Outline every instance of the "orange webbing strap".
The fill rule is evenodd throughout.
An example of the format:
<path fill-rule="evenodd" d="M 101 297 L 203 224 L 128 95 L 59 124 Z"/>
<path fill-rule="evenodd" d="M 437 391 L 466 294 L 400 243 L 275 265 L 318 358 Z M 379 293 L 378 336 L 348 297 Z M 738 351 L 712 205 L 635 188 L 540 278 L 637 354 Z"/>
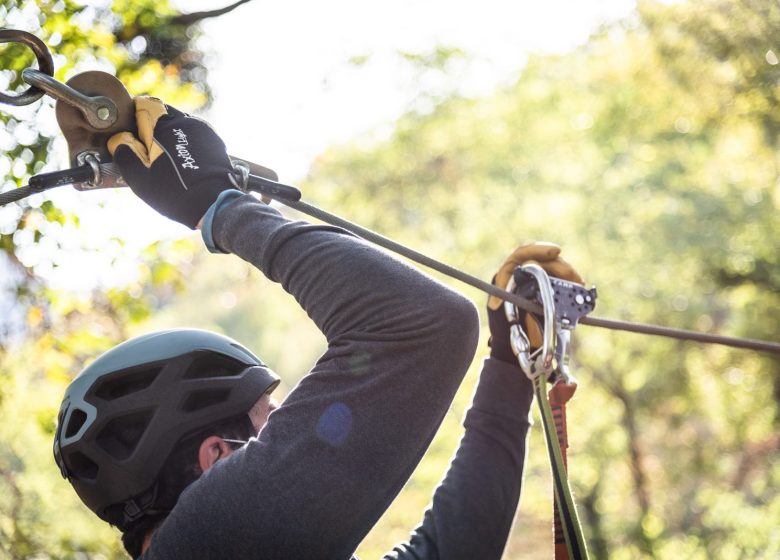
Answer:
<path fill-rule="evenodd" d="M 558 514 L 555 521 L 560 520 L 568 554 L 569 560 L 587 560 L 588 555 L 576 509 L 569 485 L 567 472 L 562 455 L 562 446 L 565 451 L 565 445 L 561 446 L 558 436 L 558 430 L 548 396 L 546 376 L 539 375 L 533 381 L 535 395 L 540 409 L 547 447 L 550 458 L 555 495 L 558 508 Z M 570 398 L 574 391 L 573 386 L 565 387 L 551 393 L 558 403 L 564 402 Z"/>
<path fill-rule="evenodd" d="M 567 456 L 568 440 L 566 417 L 566 404 L 573 396 L 577 387 L 576 383 L 568 384 L 558 382 L 547 392 L 558 438 L 564 467 L 568 470 Z M 569 560 L 569 556 L 559 509 L 558 500 L 554 500 L 554 540 L 555 560 Z"/>

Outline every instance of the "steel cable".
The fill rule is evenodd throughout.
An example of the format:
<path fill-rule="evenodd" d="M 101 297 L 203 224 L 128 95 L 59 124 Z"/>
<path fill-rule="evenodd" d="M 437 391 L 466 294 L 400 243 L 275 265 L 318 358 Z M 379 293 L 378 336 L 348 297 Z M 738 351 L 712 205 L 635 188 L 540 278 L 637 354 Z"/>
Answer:
<path fill-rule="evenodd" d="M 289 191 L 282 192 L 286 189 L 298 191 L 293 187 L 260 178 L 260 188 L 253 188 L 268 197 L 294 209 L 327 223 L 341 227 L 379 246 L 386 248 L 414 261 L 509 302 L 526 311 L 541 313 L 541 306 L 519 297 L 448 265 L 435 260 L 372 231 L 299 200 L 291 200 Z M 710 343 L 771 353 L 780 355 L 780 343 L 761 340 L 745 339 L 646 324 L 584 316 L 580 323 L 610 329 L 705 343 Z M 24 44 L 34 51 L 41 71 L 47 75 L 52 75 L 53 65 L 51 56 L 45 44 L 33 35 L 19 30 L 0 29 L 0 43 L 15 42 Z M 46 189 L 28 185 L 0 194 L 0 206 L 14 202 Z M 27 105 L 40 97 L 44 93 L 36 88 L 31 88 L 19 96 L 0 95 L 0 102 L 16 105 Z M 59 183 L 46 186 L 50 188 L 64 183 Z"/>
<path fill-rule="evenodd" d="M 390 239 L 380 234 L 302 201 L 293 201 L 277 195 L 270 194 L 264 191 L 265 195 L 287 206 L 321 221 L 343 228 L 370 242 L 387 249 L 416 262 L 514 304 L 520 308 L 533 313 L 542 313 L 540 306 L 453 267 L 440 262 Z M 762 340 L 738 338 L 648 324 L 594 317 L 584 317 L 579 322 L 590 326 L 682 340 L 721 345 L 752 350 L 780 355 L 780 343 Z"/>
<path fill-rule="evenodd" d="M 20 200 L 41 191 L 28 185 L 23 186 L 6 192 L 0 193 L 0 206 L 2 206 Z"/>
<path fill-rule="evenodd" d="M 495 286 L 460 270 L 407 247 L 380 234 L 300 200 L 291 200 L 278 192 L 271 192 L 269 188 L 258 189 L 262 194 L 278 202 L 321 221 L 343 228 L 368 241 L 487 293 L 509 302 L 526 311 L 541 314 L 541 306 Z M 608 329 L 697 342 L 722 345 L 780 355 L 780 343 L 762 340 L 739 338 L 648 324 L 594 317 L 583 317 L 579 323 Z M 0 194 L 0 206 L 16 201 L 47 189 L 32 187 L 28 185 Z"/>

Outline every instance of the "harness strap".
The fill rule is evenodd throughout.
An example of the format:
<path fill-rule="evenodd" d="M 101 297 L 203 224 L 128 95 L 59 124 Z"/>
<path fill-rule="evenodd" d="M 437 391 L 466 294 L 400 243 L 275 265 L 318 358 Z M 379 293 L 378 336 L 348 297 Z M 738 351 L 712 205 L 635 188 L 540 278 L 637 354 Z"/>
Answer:
<path fill-rule="evenodd" d="M 548 397 L 557 434 L 564 468 L 568 471 L 567 451 L 568 447 L 568 441 L 566 411 L 566 404 L 573 396 L 577 387 L 576 383 L 569 383 L 557 382 L 548 393 Z M 555 560 L 570 560 L 566 544 L 564 530 L 561 520 L 561 513 L 556 499 L 554 504 L 554 540 Z"/>
<path fill-rule="evenodd" d="M 547 382 L 543 375 L 533 379 L 534 389 L 539 405 L 552 470 L 555 499 L 554 506 L 555 536 L 555 560 L 587 560 L 588 555 L 578 516 L 568 482 L 566 456 L 566 449 L 568 445 L 565 420 L 565 404 L 571 397 L 576 389 L 576 384 L 556 383 L 550 391 L 550 398 L 545 390 Z M 556 413 L 553 412 L 553 405 L 556 409 Z"/>

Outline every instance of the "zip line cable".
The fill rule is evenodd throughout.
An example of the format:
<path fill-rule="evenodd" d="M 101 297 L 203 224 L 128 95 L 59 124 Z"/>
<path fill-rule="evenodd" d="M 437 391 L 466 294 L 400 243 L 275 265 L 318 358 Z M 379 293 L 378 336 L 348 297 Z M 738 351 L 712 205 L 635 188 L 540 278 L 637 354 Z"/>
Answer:
<path fill-rule="evenodd" d="M 345 229 L 368 241 L 492 295 L 514 304 L 521 309 L 538 314 L 542 312 L 541 307 L 536 304 L 446 264 L 440 262 L 390 239 L 380 234 L 300 200 L 296 201 L 274 194 L 263 191 L 263 194 L 289 207 L 322 221 Z M 609 329 L 697 342 L 722 345 L 780 355 L 780 343 L 762 340 L 739 338 L 648 324 L 617 320 L 588 316 L 581 319 L 578 323 Z"/>
<path fill-rule="evenodd" d="M 6 192 L 0 193 L 0 206 L 2 206 L 14 202 L 43 191 L 39 189 L 34 188 L 29 185 L 26 185 Z"/>
<path fill-rule="evenodd" d="M 537 314 L 543 313 L 541 306 L 451 266 L 436 260 L 371 230 L 300 200 L 300 192 L 294 187 L 252 175 L 249 188 L 284 205 L 323 222 L 342 228 L 374 244 L 394 252 L 417 263 L 444 274 L 491 295 L 512 303 L 523 310 Z M 703 343 L 714 344 L 780 355 L 780 343 L 763 340 L 739 338 L 649 324 L 587 316 L 580 319 L 579 323 L 601 328 Z M 0 194 L 0 206 L 10 203 L 65 183 L 49 185 L 25 186 Z"/>
<path fill-rule="evenodd" d="M 402 245 L 375 232 L 301 201 L 301 192 L 294 187 L 251 174 L 247 167 L 242 176 L 246 190 L 257 191 L 269 198 L 324 222 L 341 227 L 370 242 L 511 303 L 526 311 L 541 314 L 542 310 L 540 306 Z M 101 124 L 96 128 L 103 131 L 105 116 L 93 111 L 110 109 L 108 105 L 113 106 L 115 118 L 117 108 L 112 98 L 86 96 L 76 89 L 53 79 L 53 64 L 51 55 L 43 42 L 32 34 L 12 29 L 0 29 L 0 43 L 11 42 L 23 44 L 32 49 L 36 56 L 40 70 L 26 69 L 22 76 L 31 86 L 24 93 L 14 96 L 0 94 L 0 102 L 17 106 L 30 104 L 46 93 L 81 110 L 88 121 L 94 116 Z M 768 341 L 731 337 L 654 325 L 592 317 L 582 317 L 580 323 L 609 329 L 740 348 L 780 355 L 780 343 Z M 118 185 L 102 183 L 101 174 L 122 176 L 108 164 L 101 164 L 93 157 L 94 161 L 80 167 L 57 172 L 39 174 L 30 179 L 30 184 L 0 194 L 0 207 L 54 187 L 66 184 L 93 183 L 90 188 Z M 123 93 L 130 99 L 122 83 L 102 72 L 110 80 L 91 84 L 110 96 Z"/>

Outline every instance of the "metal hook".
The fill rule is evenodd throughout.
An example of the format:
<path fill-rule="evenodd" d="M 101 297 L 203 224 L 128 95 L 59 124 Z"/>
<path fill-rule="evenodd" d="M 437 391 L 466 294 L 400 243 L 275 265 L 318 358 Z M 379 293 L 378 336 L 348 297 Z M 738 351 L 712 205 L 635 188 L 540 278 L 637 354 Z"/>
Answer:
<path fill-rule="evenodd" d="M 243 192 L 248 192 L 249 179 L 250 173 L 249 165 L 244 161 L 237 159 L 230 159 L 233 167 L 234 173 L 229 175 L 229 179 L 232 185 Z"/>
<path fill-rule="evenodd" d="M 44 75 L 52 76 L 54 72 L 54 66 L 52 57 L 46 45 L 39 38 L 32 34 L 21 30 L 5 29 L 0 29 L 0 43 L 17 43 L 25 45 L 33 51 L 36 57 L 40 73 Z M 4 94 L 0 93 L 0 103 L 16 106 L 22 106 L 31 104 L 39 99 L 43 96 L 44 90 L 34 86 L 29 88 L 20 94 L 14 95 Z"/>
<path fill-rule="evenodd" d="M 38 100 L 45 93 L 58 101 L 62 101 L 78 109 L 83 114 L 89 125 L 98 130 L 103 130 L 109 128 L 117 122 L 119 112 L 116 103 L 108 97 L 104 96 L 90 97 L 53 78 L 53 60 L 47 46 L 36 36 L 24 31 L 8 29 L 0 29 L 0 43 L 10 42 L 22 44 L 32 49 L 38 62 L 39 69 L 29 68 L 22 71 L 22 79 L 31 86 L 24 92 L 18 95 L 0 94 L 0 102 L 16 106 L 28 105 Z"/>

